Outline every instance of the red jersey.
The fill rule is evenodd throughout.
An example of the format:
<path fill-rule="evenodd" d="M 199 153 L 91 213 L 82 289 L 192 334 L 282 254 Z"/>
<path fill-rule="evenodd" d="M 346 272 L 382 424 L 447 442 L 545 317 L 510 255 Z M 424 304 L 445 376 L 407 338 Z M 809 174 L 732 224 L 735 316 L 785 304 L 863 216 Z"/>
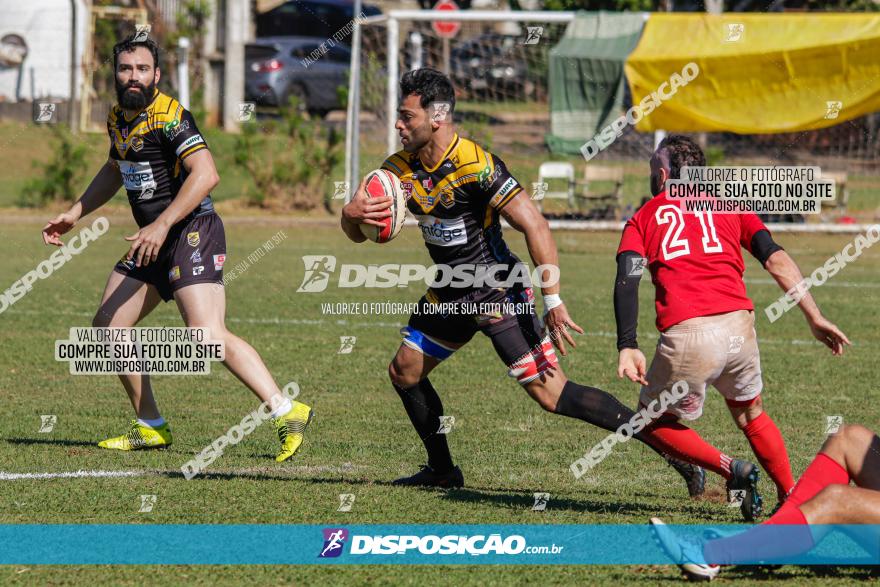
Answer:
<path fill-rule="evenodd" d="M 751 251 L 752 237 L 758 232 L 767 228 L 755 214 L 714 214 L 710 212 L 682 213 L 679 202 L 666 199 L 664 191 L 646 203 L 625 225 L 617 252 L 632 251 L 646 258 L 656 292 L 655 302 L 657 328 L 661 331 L 690 318 L 714 315 L 740 310 L 753 310 L 753 305 L 747 294 L 743 279 L 744 265 L 741 247 Z"/>

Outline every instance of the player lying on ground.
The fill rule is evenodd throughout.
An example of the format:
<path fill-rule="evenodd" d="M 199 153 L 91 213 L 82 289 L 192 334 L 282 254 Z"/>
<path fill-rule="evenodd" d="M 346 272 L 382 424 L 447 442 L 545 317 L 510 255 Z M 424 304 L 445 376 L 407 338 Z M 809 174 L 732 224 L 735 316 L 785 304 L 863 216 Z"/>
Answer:
<path fill-rule="evenodd" d="M 432 370 L 480 332 L 488 336 L 509 372 L 546 411 L 577 418 L 613 432 L 635 414 L 606 392 L 569 381 L 558 364 L 554 344 L 564 356 L 567 345 L 576 346 L 568 328 L 583 332 L 570 317 L 559 295 L 559 283 L 543 287 L 547 333 L 534 314 L 534 297 L 529 283 L 521 283 L 508 287 L 431 287 L 419 302 L 420 307 L 402 331 L 404 339 L 388 369 L 391 381 L 428 453 L 428 464 L 413 476 L 396 480 L 395 484 L 448 487 L 463 486 L 462 472 L 453 462 L 445 434 L 439 433 L 444 407 L 428 376 Z M 407 206 L 417 219 L 427 248 L 434 263 L 454 267 L 465 265 L 504 266 L 495 278 L 505 282 L 520 262 L 503 241 L 499 216 L 503 216 L 515 229 L 524 234 L 533 265 L 558 267 L 558 252 L 547 223 L 501 160 L 469 140 L 459 137 L 450 121 L 456 107 L 452 82 L 440 72 L 425 68 L 406 73 L 400 81 L 401 101 L 396 125 L 404 148 L 384 161 L 383 167 L 398 176 L 410 195 Z M 366 240 L 357 224 L 379 224 L 378 220 L 387 217 L 392 198 L 369 200 L 362 183 L 351 202 L 343 208 L 341 223 L 345 233 L 354 243 Z M 431 306 L 441 303 L 496 304 L 501 311 L 475 315 L 472 310 L 442 314 L 431 311 Z M 704 471 L 675 462 L 676 470 L 686 479 L 691 494 L 702 493 Z M 504 303 L 516 304 L 516 308 L 502 307 Z"/>
<path fill-rule="evenodd" d="M 221 219 L 215 211 L 209 194 L 219 181 L 213 158 L 189 111 L 156 88 L 160 75 L 157 46 L 152 40 L 134 42 L 132 37 L 113 47 L 118 105 L 109 112 L 107 126 L 111 141 L 110 156 L 80 199 L 66 212 L 53 219 L 43 229 L 44 243 L 62 246 L 60 238 L 82 218 L 104 205 L 124 184 L 139 231 L 125 240 L 133 241 L 128 252 L 111 272 L 98 310 L 92 324 L 96 327 L 133 327 L 162 301 L 175 300 L 186 326 L 210 329 L 210 337 L 225 344 L 225 364 L 259 399 L 269 404 L 282 448 L 276 460 L 283 461 L 297 452 L 313 411 L 307 406 L 284 397 L 256 351 L 246 342 L 229 332 L 225 325 L 225 291 L 221 281 L 226 252 L 225 232 Z M 119 375 L 138 417 L 126 434 L 99 442 L 102 448 L 129 450 L 170 446 L 172 439 L 170 428 L 156 405 L 149 375 Z"/>
<path fill-rule="evenodd" d="M 744 263 L 741 248 L 747 248 L 786 292 L 804 279 L 794 261 L 775 241 L 756 214 L 683 213 L 678 203 L 665 199 L 665 181 L 679 178 L 681 167 L 706 166 L 704 153 L 694 141 L 681 135 L 670 135 L 661 142 L 650 161 L 652 198 L 626 223 L 618 250 L 614 299 L 619 355 L 618 375 L 642 384 L 640 405 L 647 405 L 680 379 L 689 383 L 689 394 L 668 409 L 667 413 L 647 428 L 647 434 L 667 453 L 717 473 L 727 480 L 727 489 L 746 491 L 740 510 L 748 521 L 761 513 L 762 501 L 757 491 L 758 469 L 754 464 L 731 458 L 706 442 L 695 432 L 678 421 L 698 419 L 702 413 L 707 385 L 712 385 L 723 395 L 737 427 L 743 431 L 756 457 L 775 484 L 781 502 L 794 485 L 784 440 L 774 422 L 763 409 L 760 359 L 754 324 L 754 309 L 743 282 Z M 655 308 L 660 336 L 649 371 L 645 372 L 646 359 L 637 344 L 638 288 L 645 257 L 656 289 Z M 839 356 L 849 342 L 845 335 L 822 315 L 809 292 L 798 302 L 815 337 Z"/>
<path fill-rule="evenodd" d="M 800 478 L 785 502 L 776 513 L 762 524 L 742 534 L 707 542 L 701 546 L 691 541 L 681 540 L 657 518 L 650 520 L 661 545 L 691 579 L 711 579 L 719 573 L 719 564 L 734 564 L 759 558 L 771 560 L 807 552 L 820 542 L 829 529 L 825 527 L 784 530 L 785 540 L 779 540 L 780 534 L 766 529 L 770 525 L 845 525 L 880 524 L 880 437 L 861 425 L 846 425 L 828 438 L 813 461 Z M 847 534 L 875 555 L 877 546 L 877 531 L 860 533 L 857 528 L 846 528 Z M 848 485 L 851 479 L 857 487 Z"/>

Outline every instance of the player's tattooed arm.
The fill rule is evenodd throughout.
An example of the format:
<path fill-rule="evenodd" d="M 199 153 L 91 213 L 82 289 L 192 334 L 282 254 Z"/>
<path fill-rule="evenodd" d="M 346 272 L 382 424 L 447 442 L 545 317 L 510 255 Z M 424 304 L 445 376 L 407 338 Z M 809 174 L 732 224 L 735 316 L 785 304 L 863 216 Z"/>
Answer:
<path fill-rule="evenodd" d="M 521 191 L 506 204 L 500 211 L 501 216 L 515 229 L 524 234 L 531 259 L 536 267 L 545 266 L 555 268 L 555 272 L 547 269 L 542 270 L 541 279 L 545 285 L 541 288 L 544 296 L 545 308 L 545 323 L 552 341 L 562 355 L 567 355 L 566 341 L 574 348 L 576 344 L 568 329 L 570 328 L 581 334 L 585 332 L 570 317 L 564 304 L 559 297 L 560 291 L 558 253 L 548 222 L 531 201 L 525 191 Z"/>
<path fill-rule="evenodd" d="M 125 238 L 132 243 L 127 258 L 136 260 L 136 266 L 145 266 L 156 260 L 170 228 L 190 214 L 219 183 L 219 178 L 212 155 L 208 149 L 200 149 L 183 159 L 182 163 L 187 172 L 187 176 L 177 195 L 157 219 L 134 234 Z"/>
<path fill-rule="evenodd" d="M 638 290 L 645 259 L 637 252 L 626 250 L 617 255 L 617 271 L 614 289 L 614 308 L 617 331 L 617 347 L 619 352 L 618 377 L 626 377 L 635 382 L 647 385 L 646 375 L 646 361 L 644 355 L 638 348 L 637 340 L 638 310 Z"/>
<path fill-rule="evenodd" d="M 833 323 L 823 316 L 813 297 L 808 290 L 803 275 L 795 262 L 786 251 L 780 249 L 770 255 L 764 264 L 765 269 L 771 274 L 783 291 L 799 299 L 798 304 L 806 319 L 811 331 L 815 338 L 830 348 L 834 355 L 842 355 L 844 351 L 844 346 L 851 344 L 845 334 Z"/>
<path fill-rule="evenodd" d="M 359 243 L 367 239 L 357 225 L 362 224 L 369 224 L 382 227 L 382 223 L 378 221 L 391 215 L 390 209 L 393 199 L 389 197 L 372 199 L 366 194 L 364 179 L 350 202 L 343 207 L 341 215 L 341 228 L 351 241 Z"/>
<path fill-rule="evenodd" d="M 122 186 L 122 179 L 117 164 L 109 158 L 95 176 L 79 200 L 67 211 L 49 221 L 42 231 L 42 236 L 45 244 L 63 245 L 59 237 L 68 232 L 81 218 L 98 209 L 108 202 Z"/>

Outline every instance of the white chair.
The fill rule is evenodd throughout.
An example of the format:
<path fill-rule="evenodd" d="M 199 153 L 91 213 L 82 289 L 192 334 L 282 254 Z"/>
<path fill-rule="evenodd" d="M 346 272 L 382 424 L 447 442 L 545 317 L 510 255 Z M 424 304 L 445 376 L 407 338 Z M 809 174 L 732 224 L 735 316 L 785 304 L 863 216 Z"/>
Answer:
<path fill-rule="evenodd" d="M 621 196 L 624 179 L 624 169 L 620 167 L 603 166 L 589 164 L 585 166 L 583 181 L 575 182 L 578 189 L 576 196 L 579 205 L 586 204 L 588 208 L 587 212 L 590 217 L 609 219 L 620 219 L 622 207 Z M 613 186 L 609 192 L 600 193 L 591 188 L 591 182 L 606 183 Z"/>
<path fill-rule="evenodd" d="M 532 193 L 532 197 L 537 201 L 538 209 L 542 211 L 542 204 L 544 199 L 564 199 L 568 201 L 569 207 L 574 207 L 575 179 L 574 167 L 571 163 L 563 162 L 543 162 L 539 168 L 539 187 L 543 190 L 542 198 Z M 553 190 L 550 189 L 550 184 L 548 180 L 564 180 L 566 189 L 562 190 L 557 189 Z"/>

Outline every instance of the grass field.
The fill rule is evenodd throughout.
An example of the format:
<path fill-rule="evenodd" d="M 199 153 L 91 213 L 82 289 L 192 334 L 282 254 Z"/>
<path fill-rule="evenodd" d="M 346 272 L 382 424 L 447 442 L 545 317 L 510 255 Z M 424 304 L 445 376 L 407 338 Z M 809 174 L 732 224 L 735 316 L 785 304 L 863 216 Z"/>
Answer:
<path fill-rule="evenodd" d="M 479 336 L 431 377 L 456 425 L 448 440 L 468 487 L 447 492 L 399 489 L 387 483 L 423 463 L 424 453 L 386 376 L 387 364 L 399 342 L 398 330 L 407 316 L 324 316 L 320 302 L 416 301 L 423 287 L 337 290 L 332 283 L 325 294 L 295 293 L 303 277 L 303 254 L 334 253 L 340 263 L 425 263 L 428 258 L 417 232 L 407 228 L 391 245 L 351 244 L 330 224 L 269 218 L 257 223 L 227 219 L 230 268 L 281 229 L 289 237 L 228 286 L 228 326 L 258 349 L 280 385 L 295 380 L 317 414 L 300 455 L 282 466 L 273 462 L 277 439 L 266 424 L 211 465 L 214 475 L 187 482 L 175 474 L 184 462 L 256 407 L 257 402 L 237 380 L 219 365 L 209 377 L 155 377 L 158 401 L 176 436 L 170 450 L 134 453 L 105 452 L 94 446 L 97 439 L 123 432 L 132 412 L 116 377 L 73 376 L 53 358 L 54 340 L 67 337 L 68 327 L 89 325 L 109 270 L 127 247 L 122 239 L 134 226 L 130 218 L 113 216 L 109 232 L 0 315 L 0 406 L 0 471 L 22 473 L 101 470 L 150 472 L 141 478 L 0 480 L 0 523 L 313 523 L 317 524 L 406 523 L 641 524 L 656 513 L 675 523 L 738 523 L 738 510 L 722 504 L 722 481 L 710 477 L 709 499 L 690 501 L 678 476 L 637 443 L 626 443 L 583 479 L 574 480 L 567 466 L 606 434 L 581 422 L 545 414 L 509 379 L 486 338 Z M 880 414 L 875 364 L 880 324 L 880 249 L 870 249 L 814 293 L 826 314 L 843 328 L 854 343 L 843 358 L 834 358 L 812 339 L 796 309 L 771 325 L 761 311 L 780 293 L 753 259 L 747 259 L 746 284 L 756 304 L 768 409 L 786 438 L 796 476 L 801 473 L 823 440 L 827 414 L 876 427 Z M 417 571 L 406 567 L 34 567 L 0 566 L 0 584 L 143 584 L 145 576 L 158 583 L 233 584 L 488 584 L 669 584 L 679 576 L 675 567 L 419 567 Z M 607 389 L 632 406 L 638 389 L 617 379 L 611 294 L 617 234 L 559 232 L 563 293 L 573 317 L 588 332 L 562 364 L 571 379 Z M 0 289 L 5 289 L 51 253 L 40 242 L 38 221 L 2 224 Z M 878 575 L 862 570 L 814 570 L 786 567 L 770 575 L 734 568 L 721 576 L 750 584 L 777 578 L 791 584 L 839 584 Z M 718 394 L 711 396 L 696 429 L 725 452 L 751 458 L 747 441 L 734 427 Z M 780 241 L 808 273 L 852 239 L 851 235 L 778 236 Z M 651 286 L 642 282 L 640 339 L 645 350 L 655 343 Z M 160 306 L 142 325 L 182 326 L 174 304 Z M 548 491 L 552 498 L 545 512 L 530 511 L 535 491 Z M 358 337 L 352 354 L 337 354 L 341 335 Z M 351 513 L 336 512 L 342 492 L 357 496 Z M 58 415 L 52 433 L 38 433 L 42 413 Z M 158 496 L 153 512 L 138 513 L 142 493 Z M 525 254 L 522 238 L 513 232 L 507 238 L 518 253 Z M 776 504 L 769 482 L 761 480 L 768 508 Z"/>

